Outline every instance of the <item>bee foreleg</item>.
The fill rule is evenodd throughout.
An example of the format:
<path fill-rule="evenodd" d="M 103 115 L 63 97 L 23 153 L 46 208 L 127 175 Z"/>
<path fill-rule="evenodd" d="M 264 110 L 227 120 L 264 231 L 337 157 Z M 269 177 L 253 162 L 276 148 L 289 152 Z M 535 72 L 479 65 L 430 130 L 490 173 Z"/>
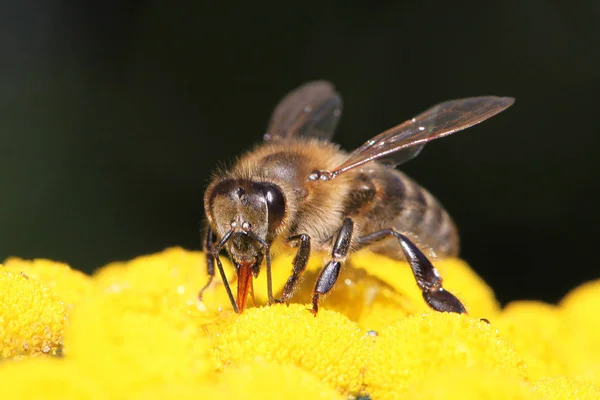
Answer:
<path fill-rule="evenodd" d="M 312 305 L 313 307 L 311 311 L 315 316 L 318 311 L 319 297 L 329 292 L 335 283 L 339 274 L 341 264 L 345 259 L 349 252 L 352 239 L 354 223 L 351 218 L 345 218 L 342 226 L 335 240 L 332 251 L 332 258 L 322 270 L 318 278 L 313 292 Z"/>
<path fill-rule="evenodd" d="M 288 279 L 284 287 L 281 298 L 278 302 L 282 303 L 288 301 L 291 297 L 296 288 L 298 282 L 306 268 L 310 254 L 311 248 L 311 239 L 309 235 L 305 234 L 289 237 L 288 241 L 300 240 L 299 248 L 293 261 L 293 270 L 292 274 Z"/>
<path fill-rule="evenodd" d="M 203 293 L 211 284 L 214 278 L 215 274 L 215 258 L 212 252 L 215 236 L 212 229 L 209 225 L 206 231 L 203 246 L 203 251 L 205 252 L 207 273 L 208 277 L 208 281 L 200 291 L 198 295 L 199 300 L 201 301 Z"/>
<path fill-rule="evenodd" d="M 221 261 L 219 255 L 219 253 L 230 238 L 233 232 L 233 228 L 232 230 L 226 233 L 217 244 L 213 246 L 210 253 L 217 264 L 218 269 L 221 277 L 229 299 L 235 312 L 239 314 L 239 309 L 235 300 Z"/>
<path fill-rule="evenodd" d="M 437 311 L 443 312 L 466 313 L 465 307 L 453 294 L 445 290 L 442 286 L 442 279 L 436 269 L 423 253 L 410 239 L 392 229 L 386 229 L 358 238 L 359 245 L 364 246 L 391 236 L 395 237 L 399 243 L 406 259 L 410 264 L 413 274 L 427 304 L 433 309 Z"/>

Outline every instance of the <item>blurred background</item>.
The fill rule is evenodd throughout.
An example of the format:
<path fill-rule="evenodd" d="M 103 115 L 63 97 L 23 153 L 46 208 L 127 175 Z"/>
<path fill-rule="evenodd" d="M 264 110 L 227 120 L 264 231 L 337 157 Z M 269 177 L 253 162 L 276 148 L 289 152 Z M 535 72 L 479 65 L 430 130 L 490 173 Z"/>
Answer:
<path fill-rule="evenodd" d="M 175 245 L 200 249 L 200 228 L 203 217 L 202 197 L 212 168 L 260 141 L 273 107 L 286 92 L 311 79 L 328 79 L 336 84 L 346 103 L 335 140 L 347 149 L 443 100 L 489 94 L 517 97 L 516 104 L 507 111 L 472 129 L 428 145 L 420 156 L 401 168 L 440 199 L 457 221 L 462 235 L 462 255 L 494 288 L 501 301 L 532 297 L 554 302 L 580 282 L 600 277 L 597 261 L 600 215 L 600 127 L 597 95 L 600 84 L 600 2 L 589 0 L 570 5 L 538 0 L 472 3 L 411 1 L 308 2 L 221 3 L 126 0 L 91 3 L 51 0 L 0 2 L 0 260 L 10 256 L 52 258 L 88 272 L 112 260 L 126 259 Z"/>

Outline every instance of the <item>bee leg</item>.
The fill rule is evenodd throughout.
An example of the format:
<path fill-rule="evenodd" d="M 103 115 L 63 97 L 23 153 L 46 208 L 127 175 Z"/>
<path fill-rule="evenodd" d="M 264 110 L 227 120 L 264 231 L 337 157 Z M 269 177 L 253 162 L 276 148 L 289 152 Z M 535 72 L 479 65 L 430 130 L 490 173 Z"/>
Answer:
<path fill-rule="evenodd" d="M 299 248 L 293 261 L 293 270 L 292 274 L 288 279 L 284 287 L 281 298 L 275 302 L 283 303 L 288 301 L 294 293 L 298 282 L 306 268 L 310 254 L 311 246 L 311 240 L 310 235 L 304 234 L 293 236 L 288 238 L 288 241 L 292 241 L 299 240 L 300 242 Z"/>
<path fill-rule="evenodd" d="M 467 313 L 462 303 L 451 293 L 445 290 L 442 286 L 442 279 L 436 269 L 423 253 L 410 239 L 392 229 L 385 229 L 362 237 L 358 239 L 359 245 L 364 246 L 391 236 L 395 237 L 398 241 L 401 247 L 406 259 L 410 264 L 413 274 L 427 304 L 433 309 L 442 312 Z"/>
<path fill-rule="evenodd" d="M 198 295 L 199 300 L 201 301 L 203 293 L 211 284 L 214 278 L 215 274 L 215 258 L 212 252 L 215 236 L 210 225 L 206 230 L 203 246 L 203 251 L 205 252 L 207 273 L 208 277 L 208 281 L 200 291 Z"/>
<path fill-rule="evenodd" d="M 272 285 L 272 273 L 271 258 L 270 245 L 265 240 L 261 238 L 252 231 L 250 230 L 247 234 L 253 239 L 257 241 L 264 249 L 264 255 L 266 262 L 267 287 L 268 303 L 269 305 L 274 304 L 275 300 L 273 296 Z M 257 264 L 260 265 L 260 262 Z"/>
<path fill-rule="evenodd" d="M 311 311 L 315 316 L 317 315 L 320 296 L 324 295 L 329 292 L 335 283 L 339 274 L 341 264 L 345 259 L 350 249 L 352 238 L 354 223 L 351 218 L 345 218 L 342 226 L 335 240 L 332 252 L 332 258 L 322 270 L 318 278 L 313 292 L 312 305 L 313 307 Z"/>
<path fill-rule="evenodd" d="M 218 252 L 214 251 L 213 254 L 217 264 L 223 283 L 235 313 L 239 313 L 239 309 L 236 302 L 232 292 L 225 273 L 224 270 L 223 266 L 219 257 Z"/>
<path fill-rule="evenodd" d="M 211 251 L 207 253 L 207 264 L 209 259 L 208 254 L 210 254 L 212 260 L 216 262 L 217 266 L 229 299 L 235 312 L 239 314 L 239 309 L 235 300 L 221 261 L 219 255 L 220 252 L 230 238 L 234 230 L 230 230 L 232 231 L 227 232 L 216 245 L 211 241 L 214 239 L 207 239 L 206 243 L 210 243 Z M 202 290 L 206 289 L 210 283 L 213 277 L 210 277 L 209 282 Z M 212 230 L 210 230 L 208 234 L 212 236 Z M 213 266 L 213 275 L 214 277 L 214 263 Z M 210 264 L 208 264 L 208 265 L 210 269 Z M 210 270 L 208 275 L 210 276 Z"/>

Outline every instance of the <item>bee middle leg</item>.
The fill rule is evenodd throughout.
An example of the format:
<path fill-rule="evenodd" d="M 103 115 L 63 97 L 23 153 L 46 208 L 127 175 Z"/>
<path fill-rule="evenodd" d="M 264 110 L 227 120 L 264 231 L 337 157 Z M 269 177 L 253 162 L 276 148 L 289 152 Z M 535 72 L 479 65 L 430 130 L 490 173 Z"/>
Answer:
<path fill-rule="evenodd" d="M 281 299 L 275 301 L 279 303 L 285 303 L 291 298 L 296 288 L 297 284 L 306 268 L 310 254 L 311 248 L 311 240 L 310 235 L 304 234 L 288 237 L 288 241 L 294 241 L 298 240 L 300 243 L 295 257 L 293 261 L 293 270 L 292 274 L 288 279 L 284 287 L 282 294 Z"/>
<path fill-rule="evenodd" d="M 413 274 L 427 304 L 433 309 L 442 312 L 467 313 L 462 303 L 451 293 L 445 290 L 442 286 L 442 279 L 436 269 L 423 253 L 410 239 L 398 232 L 392 229 L 385 229 L 380 231 L 360 237 L 357 241 L 360 246 L 365 246 L 386 238 L 391 237 L 396 238 L 401 247 L 406 259 L 410 264 Z"/>
<path fill-rule="evenodd" d="M 332 251 L 332 258 L 322 270 L 317 280 L 313 293 L 312 304 L 312 308 L 311 312 L 316 316 L 318 309 L 320 296 L 324 295 L 329 292 L 337 280 L 342 263 L 349 253 L 353 233 L 354 223 L 351 218 L 345 218 L 341 228 L 335 240 Z"/>

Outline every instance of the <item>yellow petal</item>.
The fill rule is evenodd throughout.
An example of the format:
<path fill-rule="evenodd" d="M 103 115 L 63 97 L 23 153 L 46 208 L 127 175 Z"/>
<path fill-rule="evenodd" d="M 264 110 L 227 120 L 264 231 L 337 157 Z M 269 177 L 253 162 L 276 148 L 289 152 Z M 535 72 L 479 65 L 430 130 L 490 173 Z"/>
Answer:
<path fill-rule="evenodd" d="M 370 338 L 365 336 L 356 325 L 339 313 L 323 310 L 315 317 L 308 311 L 307 306 L 299 305 L 276 305 L 268 307 L 249 309 L 223 327 L 216 337 L 218 341 L 216 355 L 222 366 L 243 362 L 258 360 L 266 360 L 281 364 L 294 364 L 317 377 L 330 386 L 344 393 L 358 393 L 362 385 L 362 372 L 365 366 Z"/>
<path fill-rule="evenodd" d="M 365 376 L 366 390 L 374 398 L 400 398 L 403 392 L 413 383 L 424 379 L 433 372 L 443 372 L 465 367 L 496 369 L 520 377 L 526 377 L 526 367 L 512 345 L 497 334 L 496 329 L 487 323 L 462 315 L 447 313 L 433 313 L 420 316 L 410 316 L 381 331 L 371 352 Z"/>
<path fill-rule="evenodd" d="M 64 303 L 57 298 L 52 291 L 38 281 L 23 274 L 10 271 L 0 265 L 0 332 L 1 358 L 15 358 L 27 355 L 56 354 L 63 342 L 63 332 L 66 321 L 66 308 Z"/>
<path fill-rule="evenodd" d="M 107 397 L 94 382 L 92 378 L 83 374 L 74 364 L 60 358 L 36 358 L 23 360 L 16 362 L 5 362 L 0 364 L 0 386 L 2 390 L 2 399 L 56 399 L 75 400 L 86 399 L 90 400 L 103 399 Z"/>

